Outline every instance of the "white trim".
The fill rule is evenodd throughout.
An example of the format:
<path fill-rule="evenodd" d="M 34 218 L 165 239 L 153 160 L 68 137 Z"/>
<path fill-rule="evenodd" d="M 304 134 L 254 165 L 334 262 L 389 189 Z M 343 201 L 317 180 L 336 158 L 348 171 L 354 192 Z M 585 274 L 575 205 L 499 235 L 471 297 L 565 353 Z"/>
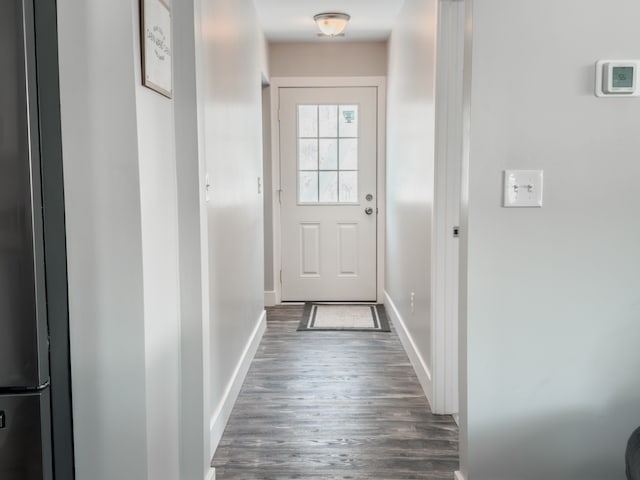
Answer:
<path fill-rule="evenodd" d="M 273 291 L 265 291 L 264 294 L 264 303 L 265 307 L 270 307 L 274 306 L 278 304 L 276 290 L 271 290 Z"/>
<path fill-rule="evenodd" d="M 282 289 L 280 281 L 281 259 L 281 220 L 279 196 L 281 182 L 280 165 L 279 88 L 296 87 L 306 88 L 323 87 L 377 87 L 377 194 L 378 198 L 377 239 L 377 302 L 381 302 L 384 297 L 385 258 L 386 203 L 386 76 L 363 76 L 360 77 L 271 77 L 271 109 L 272 183 L 271 187 L 273 192 L 272 212 L 273 224 L 273 248 L 274 282 L 276 297 L 276 304 L 281 303 Z"/>
<path fill-rule="evenodd" d="M 465 9 L 463 87 L 463 118 L 461 185 L 460 222 L 459 281 L 458 363 L 459 367 L 459 456 L 460 471 L 464 471 L 468 476 L 470 449 L 469 441 L 468 380 L 467 336 L 468 330 L 467 314 L 468 306 L 468 258 L 469 234 L 468 230 L 469 218 L 469 172 L 471 129 L 471 118 L 474 20 L 473 13 L 473 0 L 465 0 Z M 457 480 L 465 480 L 464 475 L 459 475 Z"/>
<path fill-rule="evenodd" d="M 210 458 L 213 458 L 225 428 L 234 405 L 263 335 L 266 329 L 266 311 L 263 311 L 255 327 L 232 376 L 225 390 L 222 400 L 211 417 L 210 424 Z"/>
<path fill-rule="evenodd" d="M 348 77 L 271 77 L 271 86 L 275 88 L 290 87 L 312 88 L 315 87 L 380 87 L 386 85 L 386 77 L 382 76 L 352 76 Z"/>
<path fill-rule="evenodd" d="M 175 65 L 182 73 L 174 77 L 174 94 L 183 100 L 174 104 L 174 114 L 181 127 L 175 129 L 175 146 L 177 154 L 189 160 L 176 163 L 179 231 L 179 255 L 180 361 L 179 365 L 180 373 L 180 440 L 179 479 L 215 479 L 210 466 L 208 421 L 210 414 L 210 343 L 208 306 L 209 302 L 207 247 L 207 219 L 204 204 L 204 153 L 203 149 L 204 129 L 202 106 L 200 99 L 203 71 L 201 59 L 203 50 L 202 37 L 197 33 L 201 31 L 201 1 L 176 3 L 173 8 L 173 20 L 176 30 L 185 33 L 174 37 Z M 183 125 L 184 117 L 189 120 Z"/>
<path fill-rule="evenodd" d="M 420 383 L 430 405 L 432 404 L 432 375 L 424 360 L 420 354 L 413 339 L 406 326 L 399 312 L 389 294 L 385 291 L 385 297 L 384 304 L 388 315 L 395 326 L 399 337 L 404 348 L 409 358 Z"/>
<path fill-rule="evenodd" d="M 386 147 L 386 121 L 387 117 L 386 84 L 386 79 L 382 78 L 377 88 L 378 96 L 377 108 L 378 110 L 378 130 L 377 134 L 378 150 L 377 194 L 378 198 L 377 251 L 377 301 L 382 303 L 385 293 L 385 287 L 384 283 L 385 275 L 386 227 Z"/>
<path fill-rule="evenodd" d="M 461 169 L 462 161 L 462 94 L 464 18 L 464 3 L 441 0 L 438 5 L 437 65 L 436 88 L 436 133 L 434 203 L 432 241 L 432 311 L 431 362 L 433 377 L 433 396 L 432 411 L 437 414 L 452 414 L 458 412 L 458 349 L 459 239 L 453 237 L 453 227 L 460 224 Z"/>
<path fill-rule="evenodd" d="M 281 192 L 280 160 L 279 129 L 279 87 L 275 79 L 271 79 L 269 94 L 270 94 L 271 150 L 271 182 L 270 186 L 272 193 L 272 200 L 271 204 L 272 212 L 272 260 L 273 282 L 275 294 L 275 304 L 280 304 L 282 299 L 281 290 L 281 232 L 280 228 L 281 224 L 280 196 Z M 269 188 L 266 184 L 264 188 Z"/>
<path fill-rule="evenodd" d="M 216 477 L 215 468 L 210 468 L 205 477 L 205 480 L 216 480 Z"/>
<path fill-rule="evenodd" d="M 207 455 L 204 465 L 208 465 L 213 457 L 206 422 L 209 416 L 211 401 L 211 369 L 210 313 L 211 307 L 209 266 L 209 229 L 208 214 L 206 204 L 207 147 L 206 136 L 205 108 L 204 95 L 207 90 L 207 68 L 205 60 L 205 40 L 201 34 L 203 27 L 203 6 L 201 1 L 193 1 L 195 22 L 194 28 L 195 42 L 194 52 L 195 62 L 197 130 L 198 177 L 200 228 L 200 242 L 201 282 L 202 316 L 194 334 L 201 333 L 202 363 L 202 409 L 200 413 L 202 420 L 202 425 L 199 433 L 202 437 L 202 455 Z M 183 374 L 182 379 L 187 378 Z M 182 283 L 180 288 L 185 287 Z"/>
<path fill-rule="evenodd" d="M 375 305 L 379 302 L 355 301 L 314 301 L 313 303 L 317 305 L 365 305 L 363 306 L 371 305 Z M 299 304 L 304 305 L 305 303 L 304 301 Z M 291 302 L 287 302 L 287 304 L 291 304 Z"/>
<path fill-rule="evenodd" d="M 455 471 L 454 473 L 455 477 L 455 480 L 466 480 L 466 479 L 463 474 L 459 471 Z"/>

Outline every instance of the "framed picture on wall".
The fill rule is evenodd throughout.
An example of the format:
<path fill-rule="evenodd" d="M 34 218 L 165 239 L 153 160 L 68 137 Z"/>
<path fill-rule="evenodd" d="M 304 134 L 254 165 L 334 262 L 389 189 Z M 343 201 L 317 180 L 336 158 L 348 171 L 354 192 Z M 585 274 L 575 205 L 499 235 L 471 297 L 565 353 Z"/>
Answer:
<path fill-rule="evenodd" d="M 172 98 L 172 49 L 171 10 L 168 4 L 161 0 L 140 0 L 142 76 L 142 84 L 169 98 Z"/>

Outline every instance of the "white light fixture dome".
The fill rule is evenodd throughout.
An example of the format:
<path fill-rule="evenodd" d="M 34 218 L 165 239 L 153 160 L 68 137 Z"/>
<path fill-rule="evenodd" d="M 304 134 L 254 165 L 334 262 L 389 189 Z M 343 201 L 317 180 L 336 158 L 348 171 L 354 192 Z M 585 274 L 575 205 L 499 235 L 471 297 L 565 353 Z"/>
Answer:
<path fill-rule="evenodd" d="M 350 18 L 350 15 L 343 13 L 332 13 L 322 13 L 318 14 L 313 17 L 321 33 L 324 35 L 332 37 L 342 34 L 345 29 Z"/>

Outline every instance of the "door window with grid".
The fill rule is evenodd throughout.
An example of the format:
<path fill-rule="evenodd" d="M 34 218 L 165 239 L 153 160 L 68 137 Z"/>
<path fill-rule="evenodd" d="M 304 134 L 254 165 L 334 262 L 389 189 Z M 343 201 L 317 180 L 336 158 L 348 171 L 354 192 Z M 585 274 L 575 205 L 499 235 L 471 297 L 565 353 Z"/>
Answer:
<path fill-rule="evenodd" d="M 297 115 L 298 119 L 298 204 L 353 204 L 358 202 L 358 105 L 298 105 Z"/>

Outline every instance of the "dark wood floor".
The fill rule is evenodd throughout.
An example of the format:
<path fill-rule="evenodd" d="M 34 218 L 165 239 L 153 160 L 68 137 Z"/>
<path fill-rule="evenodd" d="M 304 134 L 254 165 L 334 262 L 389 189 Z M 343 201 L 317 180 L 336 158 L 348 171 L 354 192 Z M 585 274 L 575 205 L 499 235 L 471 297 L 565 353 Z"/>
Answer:
<path fill-rule="evenodd" d="M 284 306 L 268 309 L 268 328 L 250 370 L 212 464 L 218 480 L 243 479 L 380 479 L 384 480 L 415 479 L 453 479 L 458 465 L 458 430 L 451 417 L 433 415 L 396 333 L 295 331 L 302 313 L 302 306 Z"/>

